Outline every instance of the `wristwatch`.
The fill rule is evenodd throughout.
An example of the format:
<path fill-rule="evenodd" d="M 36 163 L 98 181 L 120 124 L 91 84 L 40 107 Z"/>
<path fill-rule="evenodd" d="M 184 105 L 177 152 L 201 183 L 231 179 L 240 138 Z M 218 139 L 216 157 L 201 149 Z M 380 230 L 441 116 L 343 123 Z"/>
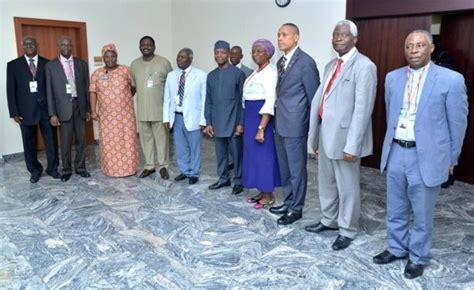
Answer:
<path fill-rule="evenodd" d="M 259 125 L 258 128 L 258 130 L 260 130 L 264 131 L 265 129 L 263 126 Z"/>

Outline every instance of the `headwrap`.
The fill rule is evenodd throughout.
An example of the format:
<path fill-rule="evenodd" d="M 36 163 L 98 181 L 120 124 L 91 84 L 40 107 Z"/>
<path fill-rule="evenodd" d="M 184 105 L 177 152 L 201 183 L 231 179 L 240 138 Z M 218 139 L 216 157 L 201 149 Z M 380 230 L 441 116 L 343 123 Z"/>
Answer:
<path fill-rule="evenodd" d="M 111 43 L 109 44 L 108 44 L 103 47 L 101 53 L 102 51 L 102 56 L 108 51 L 113 51 L 117 56 L 117 50 L 115 44 Z"/>
<path fill-rule="evenodd" d="M 214 48 L 215 49 L 225 49 L 230 50 L 230 44 L 228 42 L 221 40 L 219 40 L 215 43 Z"/>
<path fill-rule="evenodd" d="M 268 54 L 270 59 L 272 57 L 275 51 L 275 49 L 273 45 L 269 40 L 265 39 L 258 39 L 253 43 L 252 47 L 259 46 L 263 47 L 266 51 Z"/>

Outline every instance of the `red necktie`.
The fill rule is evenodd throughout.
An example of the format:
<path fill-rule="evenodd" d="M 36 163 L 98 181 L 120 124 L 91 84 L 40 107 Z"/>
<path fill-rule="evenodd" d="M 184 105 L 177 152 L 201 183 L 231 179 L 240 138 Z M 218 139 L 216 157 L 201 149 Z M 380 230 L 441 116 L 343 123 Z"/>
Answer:
<path fill-rule="evenodd" d="M 322 96 L 322 98 L 319 109 L 319 114 L 322 119 L 323 113 L 323 107 L 325 98 L 330 90 L 333 84 L 340 72 L 342 67 L 342 59 L 337 59 L 336 66 L 336 67 L 325 90 Z"/>

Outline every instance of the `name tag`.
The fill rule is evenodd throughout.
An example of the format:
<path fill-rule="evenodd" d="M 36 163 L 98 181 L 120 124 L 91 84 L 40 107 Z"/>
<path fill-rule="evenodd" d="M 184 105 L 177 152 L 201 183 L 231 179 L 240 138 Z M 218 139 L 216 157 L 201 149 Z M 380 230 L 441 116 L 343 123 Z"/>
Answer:
<path fill-rule="evenodd" d="M 35 93 L 38 92 L 38 86 L 37 81 L 30 81 L 29 83 L 30 91 L 31 93 Z"/>
<path fill-rule="evenodd" d="M 147 88 L 152 88 L 154 84 L 152 79 L 148 79 L 147 82 Z"/>
<path fill-rule="evenodd" d="M 101 80 L 109 80 L 108 74 L 104 74 L 101 78 Z"/>
<path fill-rule="evenodd" d="M 68 94 L 72 94 L 71 85 L 70 84 L 66 84 L 66 93 Z"/>

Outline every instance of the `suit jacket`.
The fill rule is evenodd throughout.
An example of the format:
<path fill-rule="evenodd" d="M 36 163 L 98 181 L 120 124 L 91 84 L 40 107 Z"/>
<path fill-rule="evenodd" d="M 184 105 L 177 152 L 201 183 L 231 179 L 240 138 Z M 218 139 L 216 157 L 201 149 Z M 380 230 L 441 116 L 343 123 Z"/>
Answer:
<path fill-rule="evenodd" d="M 215 133 L 215 137 L 231 137 L 233 134 L 237 125 L 243 125 L 243 108 L 242 101 L 243 85 L 245 78 L 244 72 L 234 66 L 230 65 L 224 69 L 217 68 L 210 72 L 207 77 L 206 88 L 205 115 L 207 125 L 212 125 Z"/>
<path fill-rule="evenodd" d="M 320 122 L 319 107 L 325 87 L 321 85 L 318 89 L 311 105 L 311 115 L 309 139 L 309 143 L 314 151 L 318 150 L 320 129 L 323 132 L 321 136 L 326 155 L 331 159 L 343 159 L 343 152 L 359 157 L 364 157 L 372 154 L 373 146 L 371 117 L 376 97 L 377 76 L 375 64 L 368 58 L 356 50 L 346 63 L 334 82 L 324 101 L 322 122 Z M 332 77 L 331 73 L 338 58 L 335 58 L 326 65 L 322 84 L 326 84 L 328 78 Z"/>
<path fill-rule="evenodd" d="M 242 64 L 240 69 L 244 72 L 245 76 L 245 78 L 249 77 L 252 73 L 253 71 L 252 69 L 248 67 L 243 64 Z"/>
<path fill-rule="evenodd" d="M 20 57 L 7 63 L 7 97 L 9 112 L 11 118 L 18 116 L 23 117 L 22 124 L 27 125 L 35 125 L 39 123 L 41 115 L 41 110 L 47 111 L 46 86 L 45 69 L 45 65 L 48 61 L 47 59 L 40 56 L 38 56 L 37 70 L 35 79 L 37 82 L 37 93 L 31 93 L 29 82 L 34 80 L 29 68 L 29 64 L 23 55 Z"/>
<path fill-rule="evenodd" d="M 72 110 L 71 95 L 66 93 L 66 88 L 67 78 L 59 58 L 56 58 L 48 62 L 45 67 L 46 73 L 46 90 L 48 102 L 48 110 L 49 116 L 57 115 L 60 121 L 67 121 L 71 119 L 72 115 Z M 82 118 L 86 119 L 86 114 L 90 112 L 89 87 L 89 73 L 87 63 L 78 58 L 74 57 L 73 59 L 74 65 L 75 81 L 77 93 L 77 100 L 80 114 Z"/>
<path fill-rule="evenodd" d="M 437 186 L 447 180 L 449 166 L 456 166 L 461 151 L 467 125 L 468 104 L 465 85 L 463 76 L 458 73 L 431 63 L 424 84 L 415 118 L 415 131 L 416 149 L 421 176 L 426 186 Z M 385 169 L 392 146 L 399 146 L 393 142 L 404 97 L 407 78 L 407 66 L 388 73 L 385 82 L 385 102 L 387 117 L 387 130 L 384 141 L 381 162 L 381 171 Z"/>
<path fill-rule="evenodd" d="M 312 100 L 315 93 L 320 83 L 318 70 L 315 61 L 298 47 L 289 62 L 287 67 L 282 77 L 278 80 L 276 90 L 275 115 L 275 127 L 276 131 L 280 136 L 287 137 L 302 137 L 307 136 L 309 125 L 309 113 Z M 277 64 L 277 68 L 281 61 L 281 57 Z"/>
<path fill-rule="evenodd" d="M 183 116 L 185 126 L 188 131 L 192 131 L 200 129 L 200 125 L 205 127 L 206 123 L 204 114 L 204 110 L 206 94 L 206 78 L 207 74 L 203 71 L 192 66 L 191 69 L 185 81 L 184 94 L 182 102 Z M 182 71 L 180 68 L 168 73 L 166 80 L 164 93 L 163 114 L 163 122 L 169 122 L 171 127 L 173 126 L 175 115 L 176 101 L 175 101 L 178 94 L 178 86 Z"/>

